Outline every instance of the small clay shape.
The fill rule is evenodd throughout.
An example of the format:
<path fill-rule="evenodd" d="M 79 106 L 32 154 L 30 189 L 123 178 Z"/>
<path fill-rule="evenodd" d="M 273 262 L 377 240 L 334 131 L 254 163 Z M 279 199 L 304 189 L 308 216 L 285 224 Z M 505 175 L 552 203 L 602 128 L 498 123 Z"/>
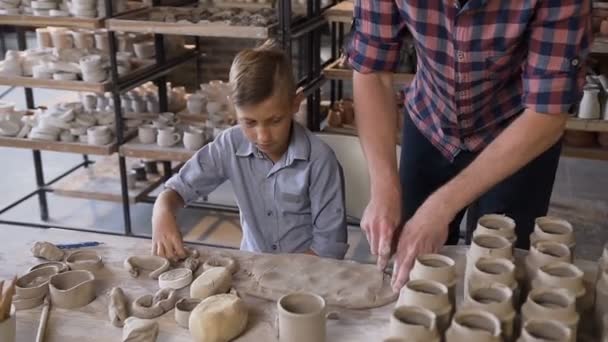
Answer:
<path fill-rule="evenodd" d="M 122 289 L 118 287 L 114 287 L 110 293 L 110 299 L 108 308 L 108 312 L 110 320 L 113 325 L 117 327 L 124 327 L 125 321 L 129 316 L 128 311 L 127 300 Z"/>
<path fill-rule="evenodd" d="M 72 309 L 81 307 L 86 305 L 95 299 L 95 276 L 90 271 L 82 270 L 74 270 L 55 275 L 49 280 L 49 285 L 51 300 L 53 305 L 60 308 Z"/>
<path fill-rule="evenodd" d="M 36 242 L 32 248 L 31 251 L 35 257 L 42 258 L 51 261 L 61 261 L 64 256 L 64 251 L 60 249 L 53 244 L 49 242 Z"/>
<path fill-rule="evenodd" d="M 28 272 L 34 271 L 34 270 L 45 267 L 49 267 L 49 266 L 57 268 L 57 273 L 61 273 L 69 270 L 69 267 L 65 263 L 57 261 L 50 261 L 48 262 L 44 262 L 33 266 L 28 269 Z"/>
<path fill-rule="evenodd" d="M 16 293 L 20 298 L 27 299 L 39 297 L 47 294 L 49 289 L 48 285 L 50 278 L 58 273 L 57 268 L 52 266 L 37 269 L 26 274 L 17 280 L 15 289 Z"/>
<path fill-rule="evenodd" d="M 175 304 L 178 299 L 176 292 L 172 289 L 160 289 L 154 296 L 149 294 L 138 297 L 133 303 L 131 307 L 131 311 L 133 316 L 140 318 L 148 319 L 157 317 L 174 308 Z"/>
<path fill-rule="evenodd" d="M 122 339 L 123 342 L 155 342 L 158 336 L 159 327 L 157 322 L 153 320 L 141 319 L 133 317 L 129 317 L 125 322 Z"/>
<path fill-rule="evenodd" d="M 194 342 L 222 342 L 232 340 L 238 336 L 245 330 L 248 320 L 248 310 L 243 300 L 230 294 L 222 294 L 209 297 L 202 301 L 192 312 L 189 319 L 189 329 Z"/>
<path fill-rule="evenodd" d="M 73 270 L 87 270 L 92 272 L 100 269 L 103 267 L 103 263 L 102 259 L 95 251 L 87 250 L 81 251 L 75 251 L 68 255 L 66 259 L 67 265 Z"/>
<path fill-rule="evenodd" d="M 546 318 L 544 319 L 535 319 L 527 321 L 524 325 L 521 336 L 518 340 L 518 342 L 568 342 L 571 338 L 571 330 L 561 322 Z"/>
<path fill-rule="evenodd" d="M 454 317 L 452 323 L 446 333 L 445 342 L 460 342 L 464 341 L 487 342 L 498 342 L 502 341 L 501 336 L 501 330 L 500 321 L 492 314 L 482 310 L 464 309 L 457 312 Z"/>
<path fill-rule="evenodd" d="M 175 306 L 175 320 L 179 326 L 188 329 L 189 327 L 189 318 L 191 313 L 194 309 L 201 301 L 200 299 L 188 298 L 183 298 L 178 301 Z"/>
<path fill-rule="evenodd" d="M 180 289 L 185 287 L 189 285 L 192 281 L 193 276 L 191 270 L 187 268 L 179 268 L 170 270 L 160 275 L 158 279 L 159 283 L 159 288 L 163 289 L 165 288 L 176 289 Z"/>
<path fill-rule="evenodd" d="M 167 271 L 170 267 L 170 262 L 165 258 L 158 256 L 131 256 L 125 260 L 124 267 L 128 270 L 132 277 L 138 277 L 141 270 L 150 271 L 149 278 L 154 279 L 158 279 L 159 275 Z"/>
<path fill-rule="evenodd" d="M 200 259 L 197 257 L 189 256 L 184 262 L 184 268 L 190 269 L 191 270 L 193 274 L 199 269 L 200 263 Z"/>
<path fill-rule="evenodd" d="M 233 258 L 226 256 L 217 254 L 213 254 L 207 259 L 203 265 L 203 271 L 207 272 L 206 271 L 212 268 L 217 267 L 223 267 L 227 269 L 231 274 L 235 274 L 238 270 L 238 266 L 236 262 Z"/>
<path fill-rule="evenodd" d="M 204 299 L 210 296 L 227 292 L 231 288 L 232 278 L 231 273 L 224 267 L 213 267 L 199 276 L 191 285 L 190 294 L 192 298 Z"/>

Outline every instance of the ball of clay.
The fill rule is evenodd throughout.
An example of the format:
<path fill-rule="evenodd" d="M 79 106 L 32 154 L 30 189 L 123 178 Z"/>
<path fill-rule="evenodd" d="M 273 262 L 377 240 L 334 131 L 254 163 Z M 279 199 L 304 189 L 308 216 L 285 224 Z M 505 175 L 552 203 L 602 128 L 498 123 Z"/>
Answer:
<path fill-rule="evenodd" d="M 247 325 L 248 313 L 245 303 L 239 298 L 230 294 L 222 294 L 209 297 L 202 301 L 192 312 L 189 319 L 189 330 L 194 342 L 227 342 L 239 336 L 244 330 Z"/>
<path fill-rule="evenodd" d="M 155 342 L 158 335 L 158 323 L 154 320 L 141 319 L 132 317 L 126 319 L 123 331 L 122 342 Z"/>
<path fill-rule="evenodd" d="M 204 299 L 210 296 L 227 292 L 231 288 L 232 276 L 229 270 L 224 267 L 215 267 L 206 271 L 198 277 L 196 279 L 191 285 L 190 292 L 190 297 L 193 298 Z"/>
<path fill-rule="evenodd" d="M 35 257 L 42 258 L 51 261 L 61 261 L 64 256 L 64 251 L 60 249 L 53 244 L 49 242 L 36 242 L 32 248 L 31 251 Z"/>

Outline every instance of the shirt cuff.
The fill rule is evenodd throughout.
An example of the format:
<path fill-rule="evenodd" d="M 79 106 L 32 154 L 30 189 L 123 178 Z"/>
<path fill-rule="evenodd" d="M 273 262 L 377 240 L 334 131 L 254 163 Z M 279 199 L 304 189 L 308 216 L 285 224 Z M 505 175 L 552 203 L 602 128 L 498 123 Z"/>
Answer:
<path fill-rule="evenodd" d="M 312 251 L 319 256 L 329 258 L 339 259 L 343 259 L 349 247 L 348 243 L 339 242 L 335 241 L 322 237 L 314 236 L 311 246 Z"/>
<path fill-rule="evenodd" d="M 173 190 L 179 194 L 182 198 L 186 204 L 193 202 L 200 197 L 196 190 L 191 187 L 190 185 L 183 181 L 179 173 L 173 175 L 170 179 L 165 182 L 164 186 L 165 188 Z"/>
<path fill-rule="evenodd" d="M 379 71 L 394 72 L 398 68 L 401 47 L 402 43 L 392 42 L 384 42 L 370 38 L 358 32 L 355 32 L 351 43 L 348 49 L 348 61 L 353 69 L 361 73 L 369 73 Z"/>

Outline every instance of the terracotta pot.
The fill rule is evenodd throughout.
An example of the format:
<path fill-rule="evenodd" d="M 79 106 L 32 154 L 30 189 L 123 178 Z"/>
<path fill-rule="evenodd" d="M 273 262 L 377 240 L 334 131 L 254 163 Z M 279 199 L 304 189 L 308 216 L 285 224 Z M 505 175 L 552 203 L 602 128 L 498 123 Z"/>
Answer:
<path fill-rule="evenodd" d="M 606 321 L 604 318 L 608 317 L 608 269 L 604 269 L 601 273 L 595 287 L 596 291 L 595 310 L 595 317 L 596 323 L 600 331 L 605 331 L 608 329 L 608 325 L 606 325 Z"/>
<path fill-rule="evenodd" d="M 86 250 L 72 252 L 66 259 L 66 262 L 71 270 L 85 270 L 93 272 L 103 268 L 103 264 L 102 259 L 95 251 Z M 89 130 L 89 136 L 91 136 L 91 132 Z"/>
<path fill-rule="evenodd" d="M 567 342 L 571 340 L 571 330 L 565 325 L 563 323 L 546 318 L 544 319 L 540 318 L 538 319 L 533 319 L 526 322 L 522 330 L 521 336 L 517 342 Z"/>
<path fill-rule="evenodd" d="M 574 251 L 575 243 L 573 228 L 571 224 L 567 221 L 556 217 L 544 216 L 546 217 L 540 217 L 535 220 L 535 225 L 534 230 L 530 237 L 531 245 L 539 241 L 550 241 L 562 243 L 568 246 L 572 252 Z"/>
<path fill-rule="evenodd" d="M 188 329 L 189 325 L 189 321 L 190 315 L 194 309 L 202 300 L 191 298 L 183 298 L 177 302 L 175 306 L 175 319 L 177 323 L 180 327 Z"/>
<path fill-rule="evenodd" d="M 538 288 L 542 287 L 549 288 L 562 288 L 569 291 L 576 299 L 577 310 L 581 315 L 593 306 L 592 292 L 587 294 L 583 280 L 584 273 L 576 266 L 572 264 L 564 262 L 554 262 L 543 266 L 538 271 L 535 278 L 532 283 L 532 288 Z"/>
<path fill-rule="evenodd" d="M 90 271 L 82 270 L 75 270 L 62 273 L 56 275 L 51 278 L 49 283 L 50 293 L 52 305 L 62 308 L 71 309 L 78 308 L 86 305 L 95 299 L 95 277 Z"/>
<path fill-rule="evenodd" d="M 463 308 L 476 309 L 482 310 L 490 313 L 494 315 L 500 320 L 502 335 L 505 341 L 512 341 L 514 333 L 514 322 L 516 314 L 513 304 L 513 291 L 508 287 L 499 283 L 495 283 L 484 287 L 473 288 L 469 293 L 465 293 Z"/>
<path fill-rule="evenodd" d="M 436 281 L 443 284 L 448 288 L 448 292 L 451 304 L 455 309 L 455 289 L 457 280 L 454 260 L 444 255 L 438 254 L 425 254 L 417 256 L 414 266 L 410 274 L 410 279 L 412 280 L 423 279 Z"/>
<path fill-rule="evenodd" d="M 277 301 L 279 335 L 279 342 L 302 342 L 313 341 L 324 342 L 326 339 L 326 304 L 324 298 L 312 293 L 294 293 L 283 296 Z"/>
<path fill-rule="evenodd" d="M 575 304 L 575 298 L 571 295 L 569 291 L 562 289 L 556 289 L 538 288 L 531 291 L 526 302 L 522 307 L 521 312 L 522 323 L 524 324 L 529 320 L 536 319 L 540 317 L 548 317 L 553 320 L 561 322 L 566 325 L 570 329 L 572 333 L 570 341 L 574 342 L 576 341 L 578 322 L 580 317 L 576 311 Z"/>
<path fill-rule="evenodd" d="M 446 286 L 436 281 L 419 279 L 417 280 L 411 280 L 401 289 L 397 304 L 396 306 L 419 306 L 425 308 L 434 312 L 437 317 L 437 328 L 440 334 L 443 334 L 449 325 L 453 308 L 450 302 L 448 294 L 448 290 Z"/>
<path fill-rule="evenodd" d="M 468 309 L 466 310 L 459 310 L 455 315 L 452 323 L 446 333 L 445 340 L 447 342 L 460 342 L 464 341 L 487 342 L 501 342 L 501 332 L 500 321 L 493 314 L 480 310 Z"/>
<path fill-rule="evenodd" d="M 515 229 L 516 225 L 515 221 L 511 218 L 505 215 L 493 214 L 488 214 L 480 217 L 478 221 L 477 226 L 472 236 L 483 235 L 481 234 L 501 236 L 508 239 L 513 245 L 516 240 L 516 236 Z"/>
<path fill-rule="evenodd" d="M 499 257 L 508 259 L 512 259 L 513 255 L 513 248 L 511 243 L 504 237 L 493 235 L 481 234 L 473 237 L 471 245 L 467 253 L 467 260 L 465 272 L 465 279 L 467 278 L 477 260 L 482 257 Z"/>
<path fill-rule="evenodd" d="M 417 306 L 400 306 L 395 309 L 390 319 L 390 336 L 406 338 L 411 341 L 420 341 L 439 342 L 440 338 L 436 325 L 436 315 L 430 310 Z"/>
<path fill-rule="evenodd" d="M 27 299 L 34 298 L 46 295 L 49 290 L 48 286 L 50 278 L 58 273 L 58 268 L 51 266 L 39 268 L 24 275 L 17 280 L 15 289 L 16 293 L 20 298 Z"/>
<path fill-rule="evenodd" d="M 541 267 L 550 263 L 558 261 L 571 262 L 571 251 L 567 246 L 561 243 L 546 241 L 541 241 L 531 246 L 531 248 L 525 260 L 526 274 L 526 289 L 530 288 L 532 280 L 535 278 L 537 270 Z"/>

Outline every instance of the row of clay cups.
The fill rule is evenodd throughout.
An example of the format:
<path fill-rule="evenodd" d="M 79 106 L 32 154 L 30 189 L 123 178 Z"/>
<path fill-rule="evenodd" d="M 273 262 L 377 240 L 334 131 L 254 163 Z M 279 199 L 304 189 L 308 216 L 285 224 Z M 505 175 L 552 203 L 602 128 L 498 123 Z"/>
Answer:
<path fill-rule="evenodd" d="M 87 142 L 92 145 L 106 145 L 110 143 L 113 139 L 113 134 L 111 128 L 107 126 L 93 126 L 88 128 L 86 134 L 87 138 Z"/>
<path fill-rule="evenodd" d="M 79 62 L 80 68 L 82 73 L 82 77 L 85 82 L 92 82 L 97 83 L 105 81 L 107 79 L 108 75 L 103 58 L 99 55 L 90 55 L 81 58 Z"/>
<path fill-rule="evenodd" d="M 141 143 L 147 144 L 151 144 L 155 142 L 162 147 L 172 147 L 182 141 L 182 134 L 173 126 L 158 128 L 151 124 L 146 124 L 138 127 L 138 136 Z M 183 133 L 183 143 L 186 148 L 194 151 L 200 149 L 205 143 L 207 139 L 203 130 L 195 127 L 188 127 Z"/>
<path fill-rule="evenodd" d="M 71 14 L 75 16 L 93 18 L 97 16 L 97 0 L 72 0 L 68 4 L 69 9 Z"/>
<path fill-rule="evenodd" d="M 109 51 L 108 31 L 104 30 L 98 30 L 94 31 L 81 29 L 82 30 L 73 30 L 63 27 L 47 27 L 45 28 L 36 28 L 36 34 L 37 42 L 39 48 L 50 48 L 67 49 L 71 48 L 84 49 L 91 49 L 95 48 L 105 52 Z"/>

